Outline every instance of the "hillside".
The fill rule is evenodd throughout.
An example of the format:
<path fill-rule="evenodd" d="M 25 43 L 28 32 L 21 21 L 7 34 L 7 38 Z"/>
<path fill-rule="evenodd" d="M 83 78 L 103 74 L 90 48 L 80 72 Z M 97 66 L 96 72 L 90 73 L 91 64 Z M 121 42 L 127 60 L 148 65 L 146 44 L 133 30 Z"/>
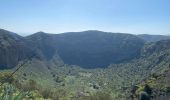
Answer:
<path fill-rule="evenodd" d="M 3 59 L 1 61 L 1 67 L 4 68 L 12 68 L 16 66 L 18 62 L 28 58 L 30 56 L 34 54 L 39 58 L 48 61 L 52 60 L 55 62 L 62 64 L 64 63 L 70 65 L 76 65 L 80 66 L 84 68 L 89 68 L 106 67 L 111 64 L 114 63 L 119 63 L 128 61 L 133 59 L 139 57 L 140 53 L 140 50 L 144 44 L 143 40 L 133 35 L 127 34 L 110 33 L 97 31 L 72 32 L 68 33 L 58 34 L 49 34 L 41 32 L 36 33 L 32 35 L 26 37 L 22 37 L 14 33 L 3 30 L 0 32 L 1 36 L 1 51 Z M 14 57 L 16 59 L 11 59 Z M 8 51 L 8 50 L 12 50 L 13 51 Z M 4 57 L 9 57 L 7 58 Z"/>
<path fill-rule="evenodd" d="M 141 34 L 136 36 L 138 36 L 138 37 L 148 42 L 157 42 L 157 41 L 170 39 L 170 36 L 168 35 L 151 35 L 145 34 Z"/>
<path fill-rule="evenodd" d="M 14 68 L 19 62 L 20 61 L 21 61 L 28 58 L 30 55 L 31 57 L 32 51 L 31 49 L 25 40 L 24 37 L 22 37 L 18 35 L 15 33 L 11 32 L 1 29 L 0 30 L 0 56 L 1 54 L 0 59 L 0 69 Z"/>
<path fill-rule="evenodd" d="M 127 34 L 109 33 L 97 31 L 87 31 L 83 32 L 77 32 L 58 34 L 48 34 L 40 32 L 41 33 L 36 33 L 30 36 L 26 37 L 28 39 L 34 43 L 40 50 L 47 59 L 50 59 L 57 55 L 59 56 L 62 61 L 66 64 L 73 65 L 77 65 L 86 68 L 105 67 L 112 63 L 120 63 L 126 61 L 128 61 L 139 56 L 140 52 L 140 50 L 144 44 L 144 41 L 137 37 L 133 35 Z"/>
<path fill-rule="evenodd" d="M 154 43 L 145 44 L 142 50 L 140 58 L 132 60 L 132 61 L 124 63 L 118 64 L 112 64 L 106 68 L 86 69 L 82 69 L 82 68 L 78 66 L 62 65 L 58 66 L 60 65 L 47 64 L 45 61 L 41 60 L 33 60 L 27 65 L 22 68 L 18 73 L 17 77 L 22 83 L 29 82 L 29 78 L 30 79 L 36 80 L 37 84 L 47 87 L 55 88 L 56 91 L 62 91 L 67 93 L 68 95 L 64 96 L 63 94 L 60 94 L 61 98 L 66 98 L 64 97 L 70 98 L 70 96 L 74 96 L 79 95 L 80 92 L 81 94 L 80 98 L 88 98 L 90 94 L 94 94 L 97 92 L 104 92 L 107 96 L 108 94 L 112 96 L 112 98 L 125 100 L 126 99 L 124 98 L 129 99 L 131 87 L 132 86 L 136 84 L 140 84 L 146 80 L 150 80 L 151 75 L 155 74 L 155 73 L 159 75 L 160 74 L 164 73 L 165 71 L 169 69 L 170 53 L 169 45 L 170 41 L 170 40 L 164 40 Z M 77 97 L 73 97 L 74 99 L 72 100 L 76 100 Z M 164 84 L 162 83 L 161 87 Z M 89 100 L 91 99 L 87 99 L 85 100 Z M 152 52 L 149 51 L 152 50 Z M 154 48 L 153 50 L 151 49 Z M 82 100 L 84 99 L 79 99 Z"/>
<path fill-rule="evenodd" d="M 87 31 L 83 32 L 75 32 L 59 34 L 50 34 L 39 32 L 30 36 L 26 37 L 19 37 L 22 39 L 18 39 L 25 44 L 24 47 L 30 47 L 30 49 L 35 51 L 30 54 L 36 54 L 36 56 L 32 58 L 15 74 L 14 81 L 3 86 L 4 87 L 9 84 L 18 89 L 16 91 L 31 91 L 34 98 L 54 98 L 66 100 L 91 100 L 92 97 L 95 100 L 105 100 L 100 98 L 108 98 L 108 100 L 122 100 L 129 100 L 130 92 L 132 86 L 141 84 L 147 80 L 149 80 L 152 75 L 156 73 L 158 75 L 162 78 L 163 73 L 169 70 L 170 60 L 170 40 L 163 40 L 156 42 L 152 42 L 146 43 L 142 40 L 134 35 L 126 34 L 107 33 L 98 31 Z M 23 61 L 29 58 L 24 58 L 13 69 L 7 70 L 1 70 L 1 72 L 12 71 L 18 67 Z M 5 75 L 0 75 L 1 80 Z M 19 42 L 11 42 L 17 44 L 21 42 Z M 97 56 L 100 58 L 92 59 Z M 159 85 L 159 81 L 155 84 Z M 17 41 L 16 40 L 12 38 L 13 41 Z M 104 66 L 97 66 L 101 64 Z M 56 95 L 49 95 L 48 93 Z M 21 52 L 16 55 L 22 54 Z M 89 66 L 93 64 L 93 67 Z M 111 61 L 108 59 L 113 59 Z M 98 62 L 101 60 L 103 62 Z M 83 63 L 80 61 L 83 60 Z"/>

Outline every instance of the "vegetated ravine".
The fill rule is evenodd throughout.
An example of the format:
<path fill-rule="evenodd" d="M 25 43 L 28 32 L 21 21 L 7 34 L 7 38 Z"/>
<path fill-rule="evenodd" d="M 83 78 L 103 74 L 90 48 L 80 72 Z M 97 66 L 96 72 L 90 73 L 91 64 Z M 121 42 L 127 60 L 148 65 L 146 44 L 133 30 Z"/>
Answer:
<path fill-rule="evenodd" d="M 159 36 L 143 35 L 135 35 L 123 33 L 116 33 L 96 31 L 71 32 L 59 34 L 50 34 L 42 32 L 38 32 L 34 34 L 24 37 L 20 36 L 15 33 L 0 29 L 0 68 L 2 73 L 14 70 L 24 61 L 29 60 L 29 63 L 25 64 L 15 75 L 15 82 L 9 83 L 16 87 L 18 91 L 22 88 L 26 88 L 25 84 L 29 87 L 29 81 L 34 82 L 34 88 L 29 90 L 27 86 L 27 91 L 31 91 L 37 95 L 34 90 L 38 90 L 40 95 L 43 97 L 34 96 L 34 98 L 53 98 L 55 100 L 53 95 L 49 95 L 44 97 L 44 91 L 48 88 L 51 92 L 54 91 L 58 93 L 58 99 L 64 99 L 68 100 L 72 98 L 74 100 L 78 99 L 87 100 L 92 96 L 97 98 L 101 92 L 103 97 L 109 97 L 108 100 L 115 98 L 124 99 L 128 97 L 130 89 L 132 84 L 140 84 L 141 81 L 148 78 L 152 74 L 161 74 L 168 70 L 169 63 L 170 59 L 170 41 L 168 36 L 161 36 L 159 39 Z M 21 84 L 19 86 L 15 84 Z M 32 57 L 31 59 L 28 57 Z M 41 87 L 42 89 L 38 88 Z"/>

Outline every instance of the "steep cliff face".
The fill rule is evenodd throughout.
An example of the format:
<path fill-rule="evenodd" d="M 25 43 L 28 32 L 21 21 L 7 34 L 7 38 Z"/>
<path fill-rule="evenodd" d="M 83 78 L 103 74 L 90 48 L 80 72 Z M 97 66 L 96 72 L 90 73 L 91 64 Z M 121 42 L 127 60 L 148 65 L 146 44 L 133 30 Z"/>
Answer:
<path fill-rule="evenodd" d="M 27 58 L 31 55 L 31 50 L 29 46 L 27 44 L 23 37 L 20 36 L 14 33 L 4 30 L 1 29 L 0 32 L 0 56 L 1 54 L 0 59 L 0 69 L 12 68 L 16 66 L 18 63 L 20 61 Z"/>

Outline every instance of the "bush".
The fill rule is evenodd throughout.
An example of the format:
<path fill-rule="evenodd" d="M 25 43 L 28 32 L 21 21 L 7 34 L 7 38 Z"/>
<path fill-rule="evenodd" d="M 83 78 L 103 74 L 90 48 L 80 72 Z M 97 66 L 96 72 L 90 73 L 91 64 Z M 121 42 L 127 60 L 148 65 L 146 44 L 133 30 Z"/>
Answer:
<path fill-rule="evenodd" d="M 30 79 L 26 82 L 21 82 L 17 80 L 14 81 L 13 84 L 15 86 L 19 89 L 23 91 L 30 91 L 28 92 L 32 91 L 37 90 L 43 87 L 41 87 L 41 86 L 36 83 L 37 82 L 31 79 Z"/>
<path fill-rule="evenodd" d="M 41 89 L 37 90 L 41 93 L 39 94 L 42 94 L 43 98 L 47 99 L 52 97 L 52 91 L 50 89 L 46 88 L 47 89 Z"/>
<path fill-rule="evenodd" d="M 3 83 L 11 83 L 9 84 L 13 83 L 15 79 L 14 76 L 11 76 L 12 72 L 1 72 L 0 75 L 0 82 Z"/>
<path fill-rule="evenodd" d="M 4 84 L 1 89 L 2 89 L 0 96 L 0 100 L 22 100 L 28 97 L 29 97 L 29 92 L 20 92 L 14 87 L 13 86 L 13 85 L 6 83 L 8 84 Z"/>
<path fill-rule="evenodd" d="M 77 100 L 113 100 L 112 96 L 108 93 L 102 92 L 99 92 L 95 93 L 89 96 L 84 96 Z"/>

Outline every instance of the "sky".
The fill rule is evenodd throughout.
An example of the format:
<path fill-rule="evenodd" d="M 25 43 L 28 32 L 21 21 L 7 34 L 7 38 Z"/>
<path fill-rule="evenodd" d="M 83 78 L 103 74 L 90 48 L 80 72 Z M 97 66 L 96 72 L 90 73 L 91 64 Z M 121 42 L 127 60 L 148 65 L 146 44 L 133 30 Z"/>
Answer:
<path fill-rule="evenodd" d="M 39 31 L 43 31 L 49 33 L 54 33 L 73 32 L 89 30 L 97 30 L 109 32 L 131 33 L 134 34 L 170 34 L 170 0 L 0 0 L 0 28 L 15 32 L 21 35 L 28 35 Z"/>

